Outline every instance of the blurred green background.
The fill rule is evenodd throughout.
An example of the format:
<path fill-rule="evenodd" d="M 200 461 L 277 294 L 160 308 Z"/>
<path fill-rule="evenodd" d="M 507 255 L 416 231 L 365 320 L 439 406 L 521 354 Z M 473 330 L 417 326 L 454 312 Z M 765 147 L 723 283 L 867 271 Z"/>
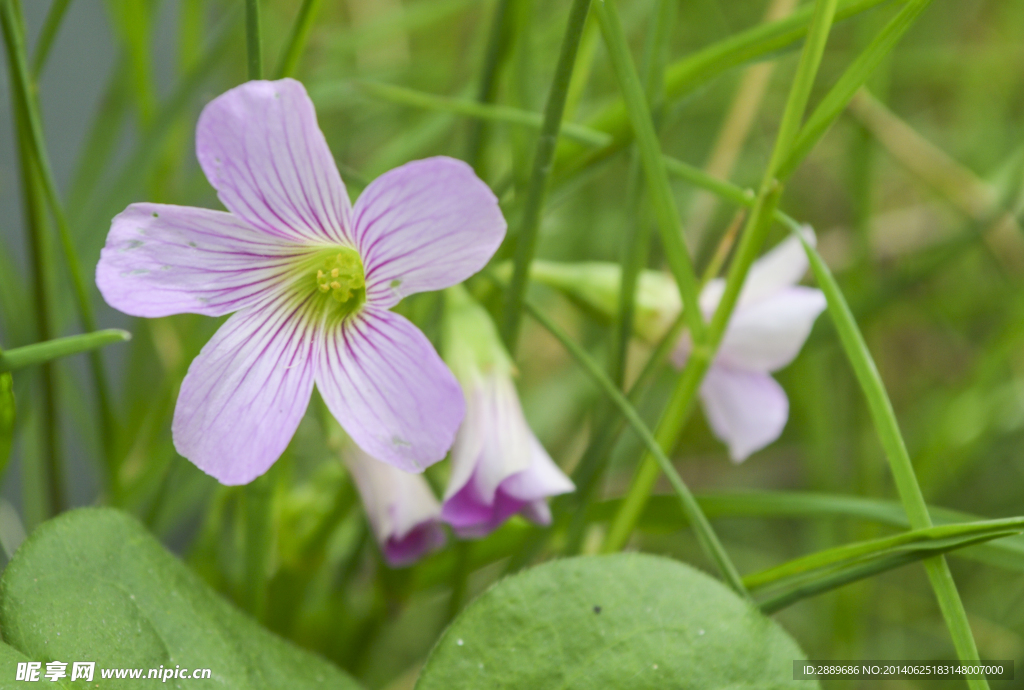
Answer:
<path fill-rule="evenodd" d="M 872 97 L 860 97 L 805 161 L 788 186 L 780 208 L 817 229 L 820 251 L 836 274 L 882 371 L 928 503 L 993 518 L 1024 513 L 1024 214 L 1024 1 L 935 0 L 868 83 Z M 14 458 L 2 477 L 0 537 L 6 555 L 46 514 L 37 461 L 53 437 L 67 480 L 67 506 L 108 503 L 132 511 L 207 579 L 277 631 L 349 668 L 373 687 L 399 687 L 411 677 L 445 622 L 452 564 L 467 553 L 450 548 L 408 571 L 389 571 L 379 560 L 354 493 L 312 406 L 286 456 L 271 471 L 275 541 L 265 602 L 254 609 L 243 581 L 240 555 L 246 496 L 219 486 L 174 452 L 169 428 L 178 386 L 191 360 L 220 323 L 198 315 L 135 321 L 106 307 L 89 281 L 101 326 L 128 328 L 134 340 L 105 349 L 118 425 L 109 454 L 101 450 L 97 412 L 83 356 L 54 365 L 54 413 L 43 404 L 41 372 L 16 376 L 19 416 Z M 91 276 L 112 217 L 133 200 L 220 207 L 194 158 L 193 131 L 202 104 L 246 78 L 242 3 L 211 0 L 81 0 L 71 3 L 39 85 L 48 146 L 85 274 Z M 353 198 L 373 177 L 408 160 L 441 154 L 464 157 L 477 125 L 464 116 L 420 106 L 366 84 L 384 82 L 451 98 L 474 98 L 496 2 L 475 0 L 328 0 L 320 5 L 296 72 L 317 103 L 320 122 Z M 820 492 L 892 500 L 895 492 L 861 395 L 826 315 L 822 317 L 799 358 L 778 376 L 791 400 L 790 421 L 781 439 L 736 467 L 697 414 L 671 457 L 697 494 L 742 490 Z M 912 565 L 798 604 L 777 615 L 813 659 L 954 658 L 952 647 L 921 565 Z M 791 47 L 760 63 L 764 98 L 751 98 L 747 65 L 727 71 L 664 108 L 660 131 L 664 152 L 699 167 L 708 165 L 738 93 L 746 94 L 752 117 L 726 176 L 740 186 L 756 186 L 769 155 L 798 53 Z M 38 341 L 43 325 L 51 337 L 79 332 L 66 268 L 56 242 L 46 250 L 50 319 L 41 325 L 32 272 L 6 65 L 0 75 L 0 340 L 5 349 Z M 626 198 L 630 155 L 623 152 L 550 190 L 536 256 L 561 261 L 620 260 L 623 233 L 637 219 Z M 517 355 L 526 417 L 557 463 L 569 471 L 585 448 L 598 394 L 552 337 L 527 320 Z M 892 531 L 876 522 L 819 513 L 798 518 L 728 516 L 711 516 L 741 571 L 751 572 L 820 548 Z M 1019 563 L 997 565 L 956 557 L 950 559 L 983 658 L 1024 660 L 1024 580 Z M 496 102 L 535 112 L 542 109 L 566 19 L 568 1 L 515 0 L 516 24 L 498 82 Z M 677 3 L 666 59 L 670 62 L 761 22 L 770 3 L 760 0 L 689 0 Z M 537 131 L 524 126 L 491 123 L 477 170 L 499 194 L 511 228 L 516 227 Z M 587 27 L 565 119 L 582 123 L 619 94 L 593 17 Z M 811 103 L 818 99 L 894 12 L 891 2 L 834 26 Z M 736 212 L 678 181 L 674 192 L 701 269 Z M 598 357 L 607 358 L 612 329 L 550 291 L 533 287 L 531 294 Z M 516 520 L 472 549 L 472 592 L 496 579 L 530 527 Z M 686 525 L 651 519 L 632 544 L 709 568 Z M 266 72 L 275 75 L 299 2 L 263 1 Z M 603 494 L 622 495 L 642 447 L 628 432 L 617 445 Z M 652 13 L 651 0 L 622 0 L 619 7 L 638 60 Z M 437 296 L 419 294 L 398 308 L 436 337 Z M 640 407 L 652 426 L 676 376 L 667 367 Z M 30 49 L 41 31 L 49 2 L 24 2 Z M 637 343 L 629 356 L 633 376 L 650 352 Z M 914 681 L 871 682 L 870 687 L 914 687 Z M 665 267 L 655 240 L 650 267 Z"/>

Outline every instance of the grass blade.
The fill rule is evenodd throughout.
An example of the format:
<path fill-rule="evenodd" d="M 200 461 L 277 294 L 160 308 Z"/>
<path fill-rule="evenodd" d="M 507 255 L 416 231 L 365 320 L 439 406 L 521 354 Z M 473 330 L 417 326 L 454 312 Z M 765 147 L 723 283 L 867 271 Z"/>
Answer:
<path fill-rule="evenodd" d="M 657 220 L 663 247 L 672 273 L 676 280 L 685 309 L 684 317 L 694 340 L 698 345 L 704 342 L 705 326 L 700 310 L 692 307 L 698 303 L 698 282 L 688 250 L 683 242 L 682 227 L 647 101 L 644 88 L 631 58 L 614 0 L 607 0 L 594 6 L 619 86 L 624 98 L 636 139 L 647 182 L 647 189 Z"/>
<path fill-rule="evenodd" d="M 299 60 L 305 47 L 317 13 L 323 0 L 304 0 L 295 20 L 293 27 L 280 61 L 276 75 L 278 79 L 293 76 Z"/>
<path fill-rule="evenodd" d="M 85 334 L 66 337 L 33 344 L 9 350 L 0 354 L 0 373 L 12 371 L 26 367 L 45 363 L 63 357 L 100 348 L 110 344 L 127 341 L 132 337 L 127 331 L 116 329 L 107 329 Z"/>
<path fill-rule="evenodd" d="M 893 409 L 880 375 L 849 307 L 828 267 L 814 248 L 807 243 L 800 233 L 796 232 L 808 257 L 817 282 L 825 295 L 829 311 L 845 352 L 868 403 L 869 411 L 886 455 L 901 499 L 912 527 L 919 529 L 930 527 L 932 523 Z M 964 661 L 978 661 L 977 648 L 960 598 L 947 563 L 942 556 L 925 560 L 925 566 L 960 659 Z M 987 681 L 981 679 L 968 681 L 972 688 L 988 688 Z"/>
<path fill-rule="evenodd" d="M 555 71 L 545 107 L 544 123 L 537 142 L 519 230 L 515 238 L 515 260 L 512 278 L 507 288 L 502 336 L 509 351 L 514 358 L 529 269 L 533 257 L 553 159 L 557 143 L 568 89 L 582 32 L 590 5 L 590 0 L 573 0 Z"/>
<path fill-rule="evenodd" d="M 778 173 L 781 178 L 788 177 L 844 110 L 867 79 L 931 2 L 931 0 L 910 0 L 878 34 L 847 69 L 813 112 L 801 129 Z"/>
<path fill-rule="evenodd" d="M 259 0 L 246 0 L 246 38 L 248 79 L 253 80 L 259 80 L 263 78 L 262 40 L 261 18 Z"/>

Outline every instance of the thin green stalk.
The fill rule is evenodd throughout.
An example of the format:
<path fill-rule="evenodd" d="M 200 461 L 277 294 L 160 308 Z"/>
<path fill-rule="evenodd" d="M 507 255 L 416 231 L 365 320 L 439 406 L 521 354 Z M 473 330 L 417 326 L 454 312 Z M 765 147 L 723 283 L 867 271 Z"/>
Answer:
<path fill-rule="evenodd" d="M 758 590 L 777 585 L 781 582 L 811 576 L 816 572 L 851 566 L 867 560 L 883 558 L 899 552 L 915 551 L 931 555 L 941 552 L 954 545 L 959 548 L 991 539 L 1020 534 L 1024 529 L 1024 516 L 960 524 L 944 525 L 912 530 L 889 536 L 840 545 L 803 556 L 745 577 L 744 582 L 750 590 Z"/>
<path fill-rule="evenodd" d="M 845 569 L 840 570 L 830 576 L 799 585 L 792 589 L 758 603 L 758 608 L 766 615 L 770 615 L 799 601 L 838 588 L 847 584 L 872 577 L 879 574 L 911 563 L 921 559 L 919 554 L 912 552 L 910 553 L 896 554 L 888 558 L 872 561 Z"/>
<path fill-rule="evenodd" d="M 491 103 L 496 95 L 500 68 L 507 57 L 512 42 L 509 27 L 513 14 L 512 10 L 513 0 L 499 0 L 495 8 L 477 91 L 476 102 L 482 106 Z M 484 148 L 485 130 L 483 121 L 474 121 L 470 127 L 466 149 L 466 161 L 480 173 L 481 157 Z"/>
<path fill-rule="evenodd" d="M 262 42 L 262 36 L 259 0 L 246 0 L 246 36 L 248 76 L 249 80 L 258 80 L 263 78 Z"/>
<path fill-rule="evenodd" d="M 450 597 L 447 610 L 447 619 L 449 623 L 454 620 L 465 604 L 468 591 L 469 578 L 472 568 L 470 554 L 472 544 L 468 541 L 460 541 L 455 546 L 455 562 L 453 566 L 451 580 L 452 584 Z"/>
<path fill-rule="evenodd" d="M 523 302 L 525 310 L 557 339 L 618 408 L 668 478 L 679 499 L 681 507 L 695 530 L 699 543 L 706 554 L 716 565 L 726 583 L 742 596 L 747 596 L 746 590 L 736 569 L 702 510 L 644 422 L 630 402 L 607 376 L 597 362 L 592 358 L 556 324 L 528 301 Z"/>
<path fill-rule="evenodd" d="M 81 268 L 47 154 L 34 83 L 31 78 L 27 60 L 23 29 L 19 9 L 14 0 L 0 0 L 0 27 L 3 31 L 12 83 L 17 92 L 15 100 L 25 124 L 25 132 L 30 154 L 38 176 L 29 176 L 41 183 L 41 193 L 46 199 L 57 227 L 81 320 L 86 331 L 96 331 L 96 322 L 86 283 L 81 272 Z M 110 462 L 115 425 L 103 363 L 97 352 L 92 351 L 90 361 L 100 415 L 101 437 L 106 461 Z"/>
<path fill-rule="evenodd" d="M 727 111 L 724 115 L 713 144 L 703 167 L 709 174 L 721 178 L 729 178 L 746 142 L 762 104 L 776 66 L 776 60 L 767 60 L 749 66 L 744 69 Z M 692 247 L 702 248 L 707 228 L 717 208 L 718 199 L 706 193 L 692 195 L 686 221 Z M 764 23 L 784 18 L 793 12 L 798 0 L 770 0 L 764 16 Z"/>
<path fill-rule="evenodd" d="M 351 84 L 365 94 L 391 102 L 425 109 L 458 114 L 477 119 L 520 125 L 539 130 L 544 126 L 542 114 L 509 106 L 483 103 L 462 99 L 436 95 L 400 86 L 365 80 L 357 80 L 344 85 Z M 598 131 L 568 122 L 562 122 L 561 135 L 591 146 L 604 146 L 610 141 L 610 137 Z M 312 92 L 315 101 L 329 100 L 331 87 L 322 85 Z"/>
<path fill-rule="evenodd" d="M 693 409 L 699 387 L 713 359 L 713 355 L 722 337 L 716 334 L 713 320 L 711 334 L 712 342 L 702 347 L 694 347 L 659 421 L 655 432 L 662 449 L 670 449 L 674 447 Z M 625 545 L 659 476 L 659 465 L 647 454 L 643 458 L 619 512 L 611 525 L 602 549 L 606 552 L 618 551 Z M 759 205 L 771 204 L 774 209 L 780 189 L 776 188 L 767 201 L 759 200 Z M 762 225 L 767 226 L 772 219 L 766 214 L 760 214 L 764 219 Z M 763 236 L 768 231 L 766 227 L 757 231 Z"/>
<path fill-rule="evenodd" d="M 761 24 L 733 35 L 676 61 L 666 69 L 665 82 L 666 100 L 670 103 L 686 96 L 729 69 L 768 57 L 798 43 L 806 37 L 815 8 L 808 3 L 784 19 Z M 632 132 L 624 101 L 617 100 L 586 121 L 589 126 L 613 135 L 614 143 L 601 151 L 583 152 L 569 143 L 560 146 L 555 161 L 556 177 L 560 182 L 573 173 L 607 157 L 629 142 Z M 867 11 L 893 0 L 842 0 L 835 14 L 836 22 Z"/>
<path fill-rule="evenodd" d="M 627 355 L 635 318 L 635 297 L 639 274 L 648 262 L 651 228 L 642 191 L 639 152 L 634 150 L 631 157 L 627 180 L 627 207 L 630 221 L 623 235 L 620 292 L 609 365 L 609 373 L 612 380 L 622 389 L 625 376 Z M 658 0 L 650 21 L 644 53 L 643 76 L 645 98 L 650 109 L 655 130 L 660 122 L 663 102 L 663 72 L 665 51 L 674 18 L 675 3 L 669 0 Z"/>
<path fill-rule="evenodd" d="M 265 474 L 244 487 L 245 527 L 245 572 L 244 593 L 246 608 L 258 621 L 264 621 L 266 616 L 268 572 L 272 531 L 272 520 L 273 492 L 272 475 Z"/>
<path fill-rule="evenodd" d="M 515 261 L 513 275 L 507 289 L 502 337 L 509 351 L 514 356 L 530 267 L 535 251 L 536 241 L 554 155 L 558 139 L 566 97 L 582 32 L 590 5 L 590 0 L 573 0 L 554 75 L 545 106 L 544 123 L 536 145 L 531 173 L 518 234 L 515 238 Z"/>
<path fill-rule="evenodd" d="M 294 73 L 307 42 L 314 20 L 323 0 L 304 0 L 297 15 L 280 61 L 277 72 L 278 79 L 292 76 Z"/>
<path fill-rule="evenodd" d="M 695 342 L 704 343 L 706 328 L 700 310 L 692 307 L 698 303 L 698 282 L 689 253 L 683 241 L 682 228 L 668 176 L 642 84 L 633 63 L 617 11 L 614 0 L 596 3 L 595 9 L 619 86 L 624 98 L 648 184 L 647 191 L 656 217 L 664 251 L 671 271 L 677 283 L 682 301 L 687 307 L 684 312 L 688 327 Z"/>
<path fill-rule="evenodd" d="M 890 465 L 897 489 L 912 527 L 918 529 L 930 527 L 932 523 L 925 500 L 919 485 L 892 406 L 874 361 L 845 299 L 829 269 L 818 253 L 804 239 L 800 233 L 794 233 L 803 245 L 816 279 L 826 298 L 829 312 L 840 336 L 840 340 L 868 403 L 870 414 Z M 940 556 L 923 562 L 960 659 L 966 661 L 978 661 L 978 652 L 965 611 L 947 562 Z M 968 681 L 972 688 L 987 688 L 987 681 Z"/>
<path fill-rule="evenodd" d="M 573 502 L 574 517 L 568 533 L 566 555 L 578 553 L 588 519 L 587 510 L 597 492 L 598 483 L 605 470 L 613 448 L 627 421 L 612 408 L 595 426 L 597 432 L 589 444 L 573 473 L 573 480 L 578 490 L 562 499 L 566 503 Z M 681 313 L 651 355 L 645 367 L 630 389 L 627 396 L 630 402 L 636 405 L 642 392 L 647 388 L 676 345 L 685 325 Z"/>
<path fill-rule="evenodd" d="M 0 374 L 0 481 L 3 478 L 10 458 L 15 430 L 15 424 L 17 412 L 13 381 L 9 373 Z M 0 349 L 0 357 L 4 353 Z"/>
<path fill-rule="evenodd" d="M 51 47 L 60 27 L 71 0 L 53 0 L 46 17 L 37 42 L 32 67 L 33 79 L 38 80 L 49 56 Z"/>
<path fill-rule="evenodd" d="M 931 0 L 909 0 L 857 57 L 807 119 L 777 172 L 780 178 L 788 177 L 844 110 L 868 78 L 931 2 Z"/>
<path fill-rule="evenodd" d="M 694 406 L 696 395 L 724 334 L 750 267 L 760 251 L 770 228 L 782 189 L 776 177 L 776 171 L 797 133 L 834 19 L 838 0 L 816 0 L 808 33 L 789 94 L 770 162 L 764 174 L 757 198 L 745 225 L 739 247 L 728 273 L 722 297 L 712 318 L 706 343 L 694 338 L 695 344 L 682 374 L 657 426 L 656 434 L 662 449 L 669 450 L 674 447 Z M 621 510 L 612 524 L 603 547 L 606 552 L 619 551 L 625 544 L 658 477 L 658 467 L 651 455 L 645 455 L 631 484 Z M 683 304 L 697 304 L 695 299 Z"/>
<path fill-rule="evenodd" d="M 115 343 L 130 340 L 131 336 L 127 331 L 116 329 L 107 329 L 90 333 L 49 340 L 9 350 L 0 354 L 0 373 L 49 362 L 56 359 L 106 346 Z"/>
<path fill-rule="evenodd" d="M 13 96 L 14 102 L 19 164 L 22 183 L 23 210 L 26 222 L 25 228 L 31 261 L 32 291 L 36 337 L 45 339 L 50 337 L 52 325 L 51 306 L 54 298 L 53 253 L 47 228 L 46 209 L 37 167 L 31 153 L 23 107 L 18 102 L 21 98 L 16 92 Z M 39 408 L 40 466 L 45 498 L 48 505 L 37 513 L 45 516 L 53 516 L 61 510 L 63 500 L 61 447 L 56 403 L 57 395 L 55 371 L 52 365 L 46 364 L 40 370 Z"/>

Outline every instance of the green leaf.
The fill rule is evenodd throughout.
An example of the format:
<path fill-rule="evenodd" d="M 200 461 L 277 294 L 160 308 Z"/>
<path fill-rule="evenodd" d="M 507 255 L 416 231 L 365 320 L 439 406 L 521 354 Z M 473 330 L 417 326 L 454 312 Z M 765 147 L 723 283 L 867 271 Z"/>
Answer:
<path fill-rule="evenodd" d="M 276 637 L 222 599 L 127 514 L 107 508 L 88 508 L 68 512 L 40 526 L 19 549 L 0 580 L 0 628 L 5 642 L 33 660 L 95 661 L 97 679 L 102 668 L 209 668 L 218 687 L 245 689 L 359 688 L 355 682 L 327 662 Z M 14 669 L 1 668 L 0 678 L 14 678 Z M 121 687 L 116 681 L 107 681 L 102 687 Z M 135 687 L 139 682 L 126 679 L 124 687 Z"/>
<path fill-rule="evenodd" d="M 470 605 L 448 629 L 431 654 L 416 686 L 417 690 L 449 690 L 465 688 L 698 688 L 791 687 L 792 661 L 805 658 L 798 646 L 781 628 L 719 582 L 680 562 L 647 554 L 632 553 L 564 559 L 547 563 L 501 581 Z"/>
<path fill-rule="evenodd" d="M 35 661 L 8 645 L 0 642 L 0 690 L 22 690 L 26 687 L 23 681 L 16 680 L 17 664 Z M 41 666 L 40 679 L 47 683 L 48 688 L 66 688 L 73 687 L 64 682 L 66 678 L 59 681 L 54 684 L 42 676 L 46 666 Z M 82 683 L 78 683 L 78 687 L 82 687 Z"/>
<path fill-rule="evenodd" d="M 12 376 L 8 373 L 1 373 L 0 378 L 0 479 L 2 479 L 10 455 L 15 427 L 15 401 Z"/>

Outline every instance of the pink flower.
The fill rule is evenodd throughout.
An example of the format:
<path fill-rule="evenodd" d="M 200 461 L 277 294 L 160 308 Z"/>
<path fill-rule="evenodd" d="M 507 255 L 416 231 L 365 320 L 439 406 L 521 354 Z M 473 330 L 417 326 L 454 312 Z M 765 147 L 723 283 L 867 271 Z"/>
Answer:
<path fill-rule="evenodd" d="M 465 163 L 441 157 L 408 163 L 377 178 L 352 207 L 303 85 L 293 80 L 247 82 L 211 101 L 200 116 L 196 137 L 199 164 L 229 212 L 155 204 L 133 204 L 115 218 L 97 269 L 97 285 L 109 304 L 128 314 L 153 318 L 181 312 L 230 317 L 192 363 L 181 387 L 172 428 L 175 446 L 182 455 L 225 484 L 245 484 L 266 471 L 286 447 L 304 413 L 315 383 L 333 415 L 367 455 L 414 473 L 445 457 L 466 407 L 457 383 L 423 334 L 406 319 L 388 310 L 408 294 L 444 288 L 462 281 L 484 266 L 504 237 L 506 226 L 494 196 Z"/>
<path fill-rule="evenodd" d="M 796 285 L 809 268 L 806 255 L 797 238 L 790 237 L 755 262 L 751 267 L 716 357 L 701 386 L 700 395 L 706 417 L 714 434 L 727 444 L 732 461 L 740 462 L 778 438 L 788 419 L 789 404 L 785 392 L 770 374 L 790 363 L 800 351 L 817 317 L 827 306 L 821 290 Z M 709 282 L 700 295 L 700 308 L 708 319 L 717 307 L 725 286 L 725 280 L 716 279 Z M 681 368 L 686 362 L 692 345 L 688 336 L 684 336 L 673 356 L 674 365 Z"/>
<path fill-rule="evenodd" d="M 573 491 L 575 487 L 553 461 L 528 426 L 512 379 L 513 365 L 487 312 L 458 285 L 447 291 L 444 344 L 446 360 L 464 387 L 468 403 L 467 412 L 451 451 L 452 470 L 441 514 L 461 538 L 484 537 L 517 512 L 541 526 L 551 523 L 551 514 L 546 499 L 551 496 Z"/>
<path fill-rule="evenodd" d="M 716 357 L 701 386 L 700 397 L 711 429 L 728 447 L 731 458 L 738 463 L 778 438 L 788 419 L 788 398 L 770 374 L 790 363 L 800 351 L 817 317 L 827 305 L 820 290 L 797 285 L 808 269 L 808 261 L 799 241 L 791 236 L 752 264 Z M 596 262 L 569 264 L 535 261 L 531 267 L 531 278 L 562 291 L 599 314 L 614 318 L 620 292 L 621 272 L 618 264 Z M 636 296 L 634 333 L 649 342 L 659 342 L 683 309 L 677 286 L 672 276 L 660 271 L 648 270 L 641 273 Z M 700 307 L 706 318 L 710 318 L 720 301 L 726 281 L 715 278 L 700 293 Z M 693 344 L 688 334 L 683 335 L 672 358 L 679 369 L 686 363 Z M 805 226 L 803 235 L 813 243 L 813 231 Z"/>
<path fill-rule="evenodd" d="M 350 471 L 358 489 L 373 532 L 385 558 L 392 566 L 399 567 L 411 564 L 427 553 L 444 546 L 446 535 L 440 521 L 440 505 L 423 476 L 403 471 L 369 456 L 356 445 L 349 443 L 342 453 L 343 460 Z"/>

